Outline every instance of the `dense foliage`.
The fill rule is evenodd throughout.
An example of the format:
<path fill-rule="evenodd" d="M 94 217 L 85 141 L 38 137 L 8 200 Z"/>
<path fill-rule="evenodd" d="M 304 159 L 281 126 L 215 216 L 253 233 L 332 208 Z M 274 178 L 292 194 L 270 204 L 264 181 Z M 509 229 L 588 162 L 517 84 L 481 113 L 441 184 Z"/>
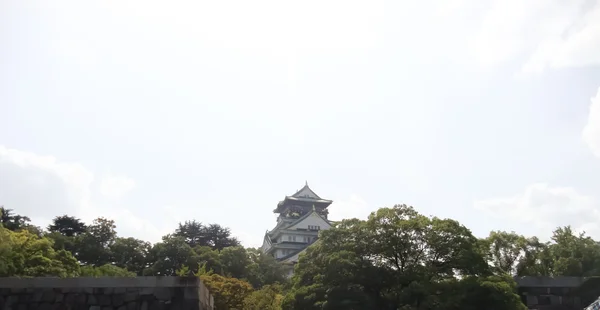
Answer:
<path fill-rule="evenodd" d="M 281 267 L 274 258 L 256 249 L 244 248 L 228 229 L 217 224 L 206 225 L 193 220 L 182 223 L 170 234 L 163 237 L 161 242 L 153 244 L 138 239 L 118 236 L 114 221 L 102 217 L 88 223 L 67 215 L 57 216 L 46 229 L 31 225 L 28 217 L 16 214 L 13 210 L 0 207 L 0 276 L 56 276 L 65 277 L 82 276 L 195 275 L 201 278 L 213 295 L 218 310 L 241 309 L 255 310 L 354 309 L 385 309 L 426 310 L 479 309 L 508 310 L 526 309 L 517 294 L 513 276 L 596 276 L 600 274 L 600 244 L 585 234 L 574 233 L 570 227 L 559 227 L 554 231 L 550 242 L 541 242 L 537 237 L 525 237 L 512 232 L 493 231 L 487 238 L 478 238 L 457 221 L 424 216 L 405 204 L 383 208 L 371 214 L 367 220 L 347 219 L 320 233 L 320 238 L 301 255 L 292 280 L 287 282 Z"/>

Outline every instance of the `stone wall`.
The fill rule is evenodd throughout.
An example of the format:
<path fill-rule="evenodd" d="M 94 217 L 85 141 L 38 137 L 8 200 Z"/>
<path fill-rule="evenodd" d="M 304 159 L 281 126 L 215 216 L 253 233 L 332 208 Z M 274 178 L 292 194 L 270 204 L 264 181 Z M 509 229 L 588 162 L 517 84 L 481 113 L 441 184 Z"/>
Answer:
<path fill-rule="evenodd" d="M 0 278 L 0 310 L 136 310 L 168 310 L 172 309 L 191 310 L 214 310 L 213 299 L 208 290 L 197 277 L 137 277 L 134 278 Z"/>

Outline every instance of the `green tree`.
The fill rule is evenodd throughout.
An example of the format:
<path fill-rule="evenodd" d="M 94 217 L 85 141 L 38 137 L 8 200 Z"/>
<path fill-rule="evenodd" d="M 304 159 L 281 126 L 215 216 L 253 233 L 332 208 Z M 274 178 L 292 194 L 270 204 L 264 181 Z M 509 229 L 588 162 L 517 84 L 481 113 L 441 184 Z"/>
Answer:
<path fill-rule="evenodd" d="M 261 290 L 256 290 L 249 294 L 244 300 L 244 304 L 243 309 L 248 310 L 281 310 L 282 308 L 283 297 L 282 293 L 283 289 L 282 289 L 281 285 L 274 284 L 276 285 L 267 285 L 260 289 Z"/>
<path fill-rule="evenodd" d="M 14 232 L 0 226 L 0 277 L 16 276 L 18 277 L 29 276 L 33 277 L 48 276 L 56 276 L 60 277 L 77 276 L 79 272 L 79 266 L 76 259 L 69 253 L 63 250 L 55 251 L 52 246 L 52 241 L 46 238 L 40 237 L 25 230 Z"/>
<path fill-rule="evenodd" d="M 392 208 L 384 208 L 372 213 L 366 221 L 352 219 L 343 221 L 331 229 L 321 232 L 319 240 L 301 256 L 292 281 L 292 288 L 284 300 L 284 309 L 440 309 L 455 304 L 463 308 L 523 309 L 511 283 L 493 280 L 492 273 L 485 260 L 480 241 L 466 228 L 454 220 L 425 217 L 406 205 L 399 205 Z M 487 297 L 498 296 L 508 301 L 499 308 L 492 304 L 493 298 L 478 304 L 468 299 L 455 300 L 455 292 L 462 291 L 463 287 L 474 289 L 482 294 L 478 300 L 485 301 Z M 487 291 L 485 285 L 503 286 Z M 473 284 L 466 279 L 486 279 Z"/>
<path fill-rule="evenodd" d="M 167 235 L 163 237 L 162 242 L 156 243 L 149 252 L 147 261 L 150 263 L 150 267 L 144 271 L 144 275 L 155 275 L 172 276 L 176 275 L 178 270 L 185 266 L 189 266 L 193 267 L 191 272 L 196 272 L 199 262 L 199 257 L 194 251 L 186 242 L 184 238 L 173 235 Z"/>
<path fill-rule="evenodd" d="M 284 284 L 288 281 L 284 270 L 282 264 L 278 263 L 273 256 L 263 253 L 262 250 L 251 248 L 246 249 L 250 262 L 246 269 L 247 269 L 247 280 L 251 283 L 254 288 L 260 288 L 266 285 L 279 283 Z"/>
<path fill-rule="evenodd" d="M 221 263 L 223 267 L 224 273 L 228 276 L 240 279 L 248 278 L 248 268 L 251 263 L 250 258 L 246 249 L 240 246 L 233 246 L 231 247 L 227 247 L 221 250 L 219 257 Z"/>
<path fill-rule="evenodd" d="M 117 237 L 114 243 L 109 246 L 109 251 L 112 256 L 111 261 L 115 266 L 129 270 L 135 274 L 142 275 L 144 269 L 147 268 L 147 257 L 151 247 L 151 243 L 130 237 L 126 238 Z"/>
<path fill-rule="evenodd" d="M 251 285 L 245 281 L 229 277 L 225 277 L 217 274 L 206 274 L 204 275 L 200 275 L 200 278 L 210 291 L 214 298 L 215 308 L 219 310 L 245 309 L 244 306 L 244 301 L 253 290 Z"/>
<path fill-rule="evenodd" d="M 69 237 L 73 237 L 77 236 L 86 232 L 87 227 L 80 219 L 66 215 L 61 215 L 63 216 L 58 216 L 53 219 L 52 224 L 48 226 L 47 230 L 52 233 L 58 233 L 64 236 Z"/>
<path fill-rule="evenodd" d="M 196 256 L 195 260 L 196 259 L 199 263 L 204 265 L 207 269 L 219 274 L 224 274 L 225 272 L 224 267 L 222 263 L 220 255 L 218 250 L 214 250 L 207 246 L 196 246 L 193 250 Z"/>
<path fill-rule="evenodd" d="M 0 205 L 0 222 L 4 228 L 14 231 L 25 228 L 25 227 L 29 226 L 30 218 L 26 216 L 22 216 L 17 214 L 14 214 L 12 209 L 7 209 Z"/>
<path fill-rule="evenodd" d="M 576 234 L 572 231 L 571 226 L 557 228 L 553 233 L 552 239 L 553 243 L 550 244 L 548 253 L 552 259 L 552 275 L 557 276 L 593 276 L 600 275 L 600 244 L 584 233 Z"/>
<path fill-rule="evenodd" d="M 220 250 L 227 247 L 240 245 L 239 241 L 235 238 L 231 236 L 231 232 L 229 228 L 223 227 L 217 224 L 211 224 L 206 226 L 199 222 L 193 220 L 191 221 L 187 221 L 183 223 L 179 223 L 179 227 L 175 231 L 174 235 L 184 238 L 184 239 L 189 246 L 193 248 L 197 246 L 208 246 L 214 249 Z"/>
<path fill-rule="evenodd" d="M 80 276 L 85 277 L 135 277 L 136 273 L 127 270 L 127 269 L 108 264 L 97 267 L 91 266 L 85 266 L 81 267 Z"/>
<path fill-rule="evenodd" d="M 117 237 L 116 228 L 113 220 L 100 217 L 94 220 L 92 224 L 87 227 L 87 231 L 83 234 L 79 235 L 76 240 L 77 257 L 83 264 L 95 266 L 101 266 L 110 263 L 112 255 L 110 252 L 110 248 L 114 243 Z"/>

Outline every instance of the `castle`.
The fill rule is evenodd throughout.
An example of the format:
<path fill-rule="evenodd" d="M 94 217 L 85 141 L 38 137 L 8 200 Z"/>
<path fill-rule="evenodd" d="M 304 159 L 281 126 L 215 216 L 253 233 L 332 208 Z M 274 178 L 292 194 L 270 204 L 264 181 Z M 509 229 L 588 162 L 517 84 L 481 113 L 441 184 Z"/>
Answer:
<path fill-rule="evenodd" d="M 277 223 L 273 229 L 265 233 L 263 244 L 261 248 L 263 252 L 272 255 L 281 263 L 285 266 L 288 276 L 292 275 L 294 266 L 298 261 L 299 254 L 303 252 L 307 247 L 317 240 L 319 231 L 331 228 L 332 222 L 328 220 L 328 212 L 327 208 L 333 200 L 321 199 L 306 183 L 304 187 L 291 196 L 286 196 L 283 200 L 278 203 L 277 207 L 273 212 L 278 214 Z"/>

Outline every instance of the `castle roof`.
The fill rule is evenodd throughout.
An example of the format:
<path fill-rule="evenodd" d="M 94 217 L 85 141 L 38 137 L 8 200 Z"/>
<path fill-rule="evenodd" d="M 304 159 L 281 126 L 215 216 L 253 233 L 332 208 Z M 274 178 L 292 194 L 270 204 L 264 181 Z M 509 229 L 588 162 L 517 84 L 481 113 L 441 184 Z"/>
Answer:
<path fill-rule="evenodd" d="M 303 187 L 294 194 L 290 196 L 286 196 L 283 200 L 279 202 L 277 208 L 273 211 L 277 213 L 283 211 L 282 207 L 289 204 L 304 205 L 309 206 L 316 205 L 325 208 L 330 205 L 334 201 L 321 198 L 309 187 L 307 181 L 304 187 Z"/>

